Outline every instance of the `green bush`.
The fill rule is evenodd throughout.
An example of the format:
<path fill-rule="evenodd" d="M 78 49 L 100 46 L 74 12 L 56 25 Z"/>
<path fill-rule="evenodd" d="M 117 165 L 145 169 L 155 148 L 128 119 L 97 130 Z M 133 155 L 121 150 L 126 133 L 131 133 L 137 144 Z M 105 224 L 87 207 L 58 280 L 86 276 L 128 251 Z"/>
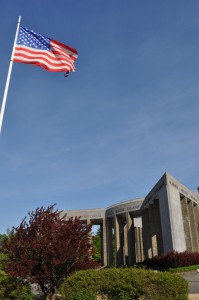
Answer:
<path fill-rule="evenodd" d="M 128 300 L 138 299 L 147 300 L 188 300 L 188 283 L 182 278 L 179 275 L 166 272 L 159 272 L 157 273 L 153 271 L 141 270 L 130 268 L 126 269 L 110 269 L 96 270 L 80 271 L 69 277 L 62 284 L 60 291 L 63 300 L 96 300 L 97 295 L 103 299 Z"/>
<path fill-rule="evenodd" d="M 188 272 L 193 271 L 199 269 L 199 265 L 195 265 L 191 266 L 183 267 L 172 268 L 168 269 L 169 272 L 176 273 Z"/>
<path fill-rule="evenodd" d="M 33 298 L 32 294 L 31 293 L 30 288 L 28 284 L 25 284 L 21 281 L 17 279 L 13 278 L 12 278 L 5 273 L 5 272 L 0 270 L 0 300 L 32 300 Z"/>

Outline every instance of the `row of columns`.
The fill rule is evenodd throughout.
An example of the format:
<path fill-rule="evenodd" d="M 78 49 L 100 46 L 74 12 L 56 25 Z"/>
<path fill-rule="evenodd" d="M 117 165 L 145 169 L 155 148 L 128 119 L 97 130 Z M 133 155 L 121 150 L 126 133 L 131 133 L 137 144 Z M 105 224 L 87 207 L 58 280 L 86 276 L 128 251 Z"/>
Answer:
<path fill-rule="evenodd" d="M 199 251 L 199 214 L 198 205 L 183 195 L 181 198 L 181 206 L 182 210 L 183 222 L 185 237 L 186 247 L 187 251 L 191 252 L 195 252 Z"/>
<path fill-rule="evenodd" d="M 102 262 L 104 266 L 109 266 L 113 265 L 118 266 L 130 266 L 134 264 L 161 254 L 164 253 L 164 249 L 162 231 L 159 202 L 159 199 L 154 199 L 153 202 L 143 209 L 141 214 L 142 220 L 142 225 L 136 225 L 136 217 L 130 212 L 123 214 L 117 215 L 113 217 L 104 219 L 101 226 L 102 242 Z M 181 196 L 181 204 L 183 224 L 186 244 L 186 250 L 190 252 L 199 252 L 199 206 L 188 198 Z"/>
<path fill-rule="evenodd" d="M 104 219 L 101 227 L 102 239 L 102 259 L 103 265 L 108 266 L 114 265 L 119 267 L 120 266 L 130 266 L 136 263 L 143 261 L 143 249 L 142 230 L 141 226 L 135 226 L 135 220 L 131 213 L 126 213 L 121 215 L 117 215 L 112 218 Z"/>

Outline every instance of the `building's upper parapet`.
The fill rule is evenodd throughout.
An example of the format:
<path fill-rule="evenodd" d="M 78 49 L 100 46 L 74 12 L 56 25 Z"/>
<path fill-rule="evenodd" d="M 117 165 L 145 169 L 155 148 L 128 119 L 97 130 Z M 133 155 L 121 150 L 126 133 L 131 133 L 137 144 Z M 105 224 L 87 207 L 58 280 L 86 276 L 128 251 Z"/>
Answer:
<path fill-rule="evenodd" d="M 134 199 L 123 202 L 121 202 L 112 206 L 108 207 L 106 210 L 106 217 L 112 217 L 112 216 L 128 212 L 134 212 L 139 211 L 141 207 L 144 200 L 144 198 L 140 198 L 138 199 Z"/>
<path fill-rule="evenodd" d="M 105 217 L 105 213 L 106 209 L 100 208 L 95 208 L 97 209 L 93 209 L 77 210 L 67 210 L 62 212 L 61 215 L 66 215 L 66 219 L 68 219 L 72 217 L 80 217 L 82 221 L 83 220 L 99 219 L 103 219 Z"/>
<path fill-rule="evenodd" d="M 127 212 L 131 212 L 135 214 L 133 215 L 139 214 L 142 208 L 148 207 L 149 204 L 153 203 L 154 199 L 158 198 L 158 194 L 162 191 L 161 190 L 166 188 L 167 185 L 179 191 L 180 194 L 186 197 L 199 205 L 199 193 L 193 192 L 186 187 L 169 174 L 165 173 L 158 181 L 145 198 L 141 198 L 133 199 L 117 203 L 113 205 L 106 208 L 87 209 L 77 210 L 71 210 L 63 211 L 61 215 L 65 214 L 67 219 L 74 217 L 79 217 L 83 220 L 92 220 L 90 219 L 98 220 L 126 213 Z"/>
<path fill-rule="evenodd" d="M 174 177 L 167 173 L 166 174 L 167 180 L 167 184 L 172 186 L 179 191 L 179 193 L 183 195 L 193 201 L 198 204 L 199 202 L 199 194 L 196 193 L 192 191 L 185 186 L 174 178 Z"/>

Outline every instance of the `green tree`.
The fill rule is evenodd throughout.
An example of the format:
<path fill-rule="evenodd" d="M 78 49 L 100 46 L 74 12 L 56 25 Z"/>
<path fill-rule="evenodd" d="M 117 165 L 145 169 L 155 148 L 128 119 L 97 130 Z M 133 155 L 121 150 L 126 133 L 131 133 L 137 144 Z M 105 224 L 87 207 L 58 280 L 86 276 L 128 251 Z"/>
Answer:
<path fill-rule="evenodd" d="M 21 280 L 16 278 L 13 278 L 7 275 L 4 271 L 0 270 L 0 300 L 32 300 L 33 298 L 33 294 L 32 296 L 31 291 L 29 285 Z"/>
<path fill-rule="evenodd" d="M 6 240 L 7 236 L 6 234 L 0 234 L 0 244 L 5 238 Z"/>
<path fill-rule="evenodd" d="M 93 259 L 98 262 L 101 262 L 101 230 L 99 227 L 96 232 L 92 237 L 93 249 Z"/>

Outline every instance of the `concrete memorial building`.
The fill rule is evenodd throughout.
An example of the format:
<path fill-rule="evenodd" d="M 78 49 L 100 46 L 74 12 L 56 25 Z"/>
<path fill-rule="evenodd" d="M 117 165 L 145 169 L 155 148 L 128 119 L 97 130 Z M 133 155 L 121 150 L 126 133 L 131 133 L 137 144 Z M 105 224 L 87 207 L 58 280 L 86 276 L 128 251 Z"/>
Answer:
<path fill-rule="evenodd" d="M 68 211 L 63 211 L 67 218 L 74 217 L 79 217 L 87 222 L 94 219 L 94 224 L 101 226 L 101 244 L 102 264 L 105 266 L 110 266 L 114 264 L 118 266 L 126 265 L 130 266 L 145 259 L 174 250 L 180 252 L 187 251 L 192 252 L 199 251 L 199 193 L 190 190 L 166 172 L 148 194 L 145 198 L 133 199 L 124 202 L 118 203 L 106 208 Z"/>

